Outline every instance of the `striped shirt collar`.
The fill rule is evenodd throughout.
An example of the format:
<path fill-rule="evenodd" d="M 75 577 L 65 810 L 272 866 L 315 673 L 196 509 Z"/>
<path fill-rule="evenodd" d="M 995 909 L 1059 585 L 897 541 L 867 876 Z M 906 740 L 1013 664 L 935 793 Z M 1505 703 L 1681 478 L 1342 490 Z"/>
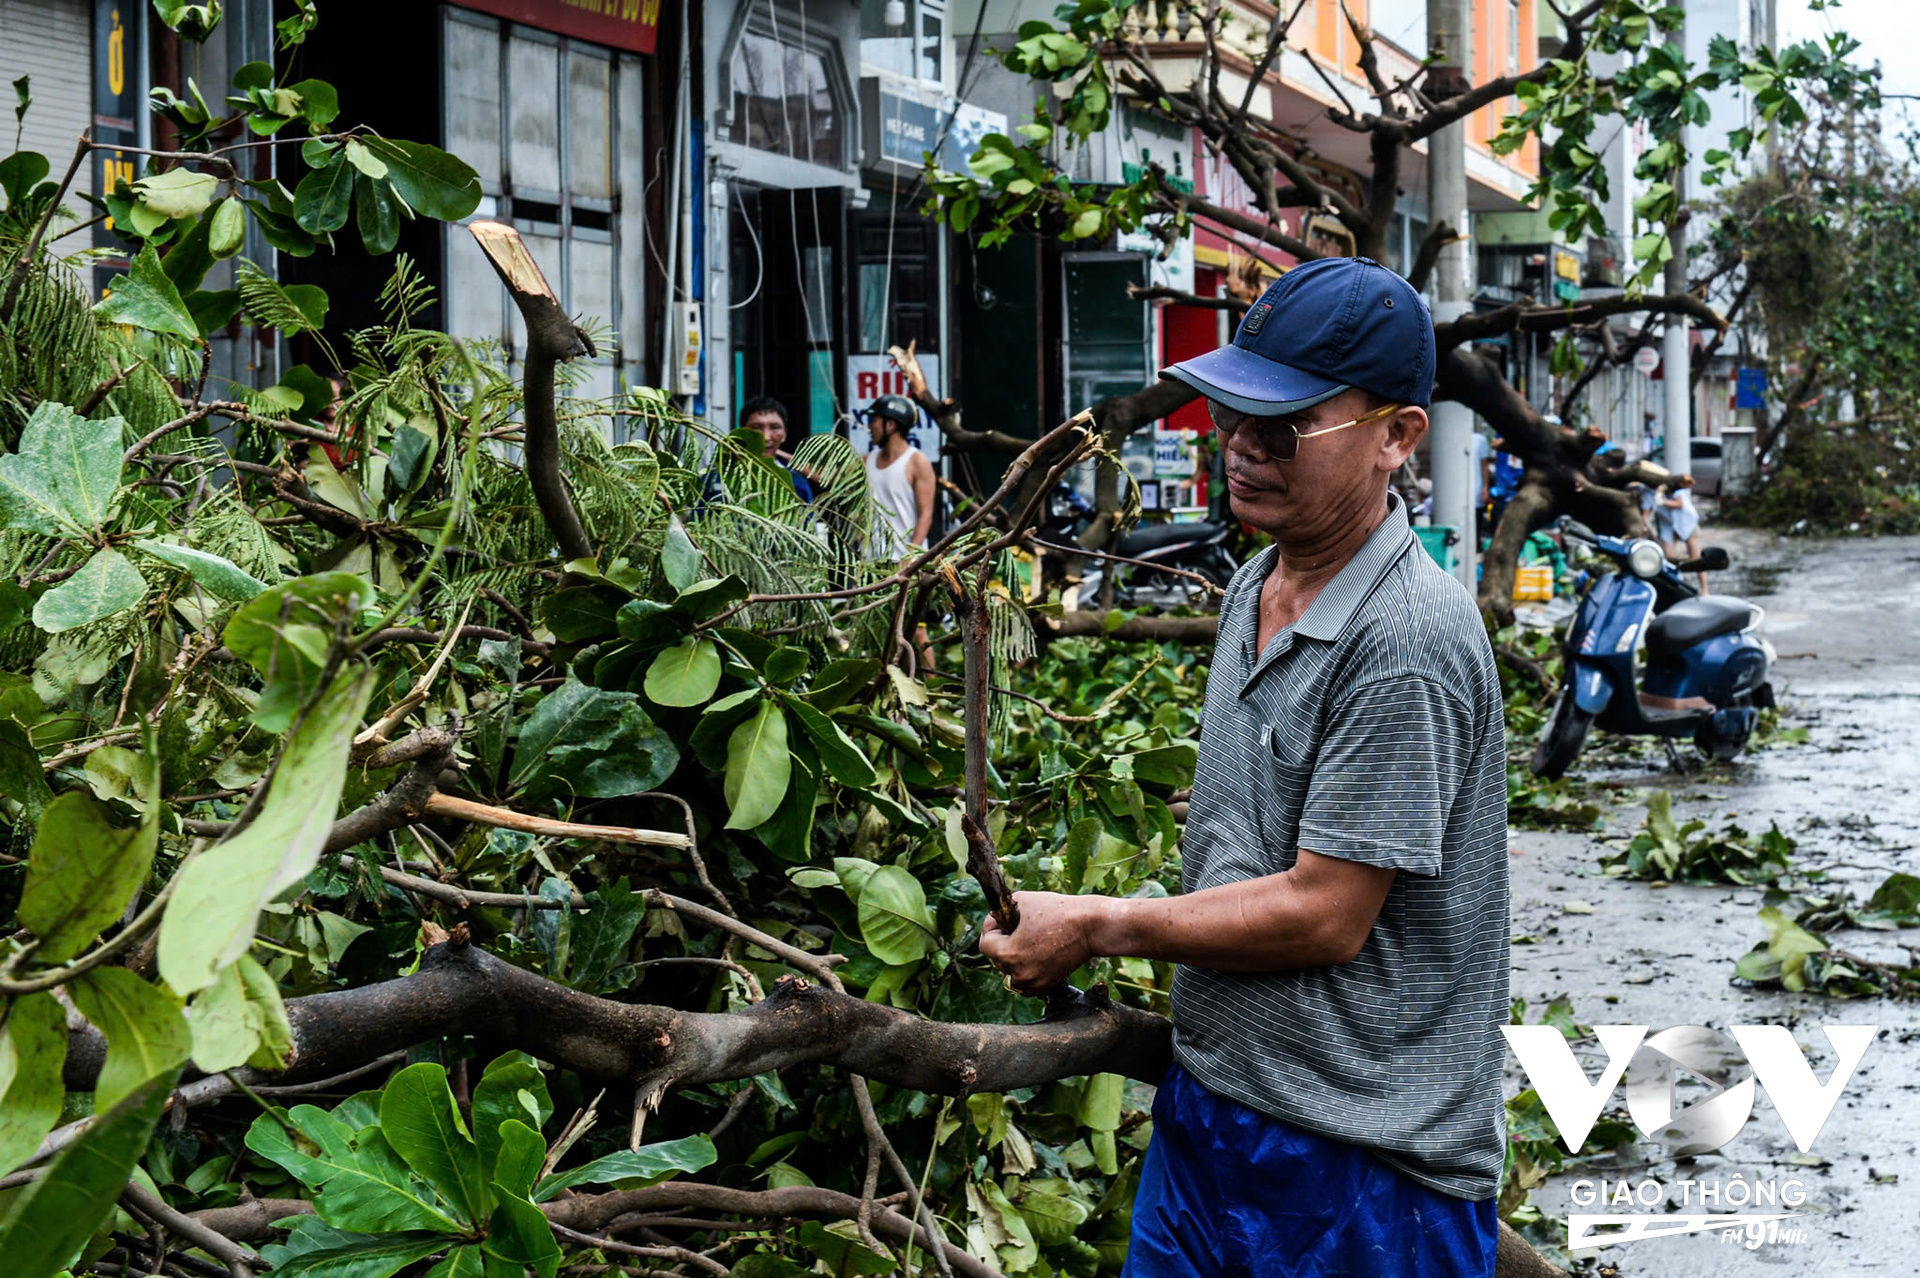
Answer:
<path fill-rule="evenodd" d="M 1390 489 L 1387 495 L 1387 514 L 1358 552 L 1320 592 L 1298 620 L 1288 630 L 1294 635 L 1329 642 L 1339 637 L 1367 597 L 1405 553 L 1415 539 L 1402 499 Z M 1268 546 L 1254 562 L 1252 581 L 1263 583 L 1277 562 L 1278 546 Z M 1259 589 L 1252 590 L 1255 625 L 1249 633 L 1247 645 L 1250 650 L 1257 630 Z"/>

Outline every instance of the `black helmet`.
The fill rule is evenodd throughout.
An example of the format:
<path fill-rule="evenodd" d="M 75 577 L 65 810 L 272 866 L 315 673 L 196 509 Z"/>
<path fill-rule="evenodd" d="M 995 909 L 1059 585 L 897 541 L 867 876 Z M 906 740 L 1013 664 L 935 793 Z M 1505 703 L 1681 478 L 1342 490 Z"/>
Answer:
<path fill-rule="evenodd" d="M 874 401 L 868 411 L 869 418 L 876 417 L 883 417 L 893 421 L 905 428 L 911 428 L 918 425 L 919 417 L 914 404 L 903 396 L 895 395 L 885 395 Z"/>

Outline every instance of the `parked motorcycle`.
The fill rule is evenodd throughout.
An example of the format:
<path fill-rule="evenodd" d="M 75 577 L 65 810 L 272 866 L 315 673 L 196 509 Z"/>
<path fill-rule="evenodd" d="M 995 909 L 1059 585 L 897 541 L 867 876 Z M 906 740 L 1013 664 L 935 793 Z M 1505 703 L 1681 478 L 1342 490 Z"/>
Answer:
<path fill-rule="evenodd" d="M 1769 674 L 1777 654 L 1760 632 L 1765 610 L 1729 596 L 1701 597 L 1682 574 L 1725 569 L 1730 561 L 1724 549 L 1710 546 L 1699 558 L 1672 563 L 1655 541 L 1604 536 L 1567 517 L 1557 525 L 1564 539 L 1585 543 L 1617 566 L 1592 577 L 1565 639 L 1565 681 L 1534 750 L 1531 769 L 1542 777 L 1560 777 L 1578 757 L 1593 725 L 1609 731 L 1674 739 L 1690 737 L 1704 754 L 1727 761 L 1740 755 L 1757 723 L 1758 711 L 1776 704 Z M 1636 670 L 1636 653 L 1644 642 L 1645 670 Z"/>
<path fill-rule="evenodd" d="M 1128 608 L 1143 605 L 1167 606 L 1194 603 L 1206 592 L 1201 584 L 1180 573 L 1195 573 L 1223 589 L 1240 565 L 1228 545 L 1234 527 L 1229 522 L 1162 522 L 1137 527 L 1125 533 L 1104 551 L 1134 564 L 1086 557 L 1077 595 L 1081 606 L 1093 606 L 1099 601 L 1108 571 L 1113 573 L 1115 604 Z M 1050 565 L 1080 551 L 1078 538 L 1093 517 L 1093 506 L 1068 484 L 1061 483 L 1050 496 L 1045 520 L 1035 529 L 1035 539 L 1045 548 Z"/>

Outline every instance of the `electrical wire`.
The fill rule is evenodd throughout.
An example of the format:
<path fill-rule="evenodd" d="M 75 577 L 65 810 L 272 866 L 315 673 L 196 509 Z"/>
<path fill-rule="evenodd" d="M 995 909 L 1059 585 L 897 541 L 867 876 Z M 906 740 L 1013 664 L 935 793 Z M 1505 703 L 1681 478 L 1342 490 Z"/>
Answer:
<path fill-rule="evenodd" d="M 751 217 L 739 192 L 737 183 L 728 182 L 729 191 L 740 211 L 743 223 L 746 227 L 753 245 L 756 259 L 756 281 L 750 294 L 742 301 L 730 304 L 729 310 L 740 310 L 752 303 L 759 294 L 765 279 L 765 263 L 760 240 Z"/>

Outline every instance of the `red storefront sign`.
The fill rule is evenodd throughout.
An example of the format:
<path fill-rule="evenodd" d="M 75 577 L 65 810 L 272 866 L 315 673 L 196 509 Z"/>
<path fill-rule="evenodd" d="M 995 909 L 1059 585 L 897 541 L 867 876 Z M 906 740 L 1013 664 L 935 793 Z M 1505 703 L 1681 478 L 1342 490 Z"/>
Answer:
<path fill-rule="evenodd" d="M 460 7 L 490 14 L 532 27 L 610 47 L 648 54 L 655 53 L 662 0 L 453 0 Z"/>

